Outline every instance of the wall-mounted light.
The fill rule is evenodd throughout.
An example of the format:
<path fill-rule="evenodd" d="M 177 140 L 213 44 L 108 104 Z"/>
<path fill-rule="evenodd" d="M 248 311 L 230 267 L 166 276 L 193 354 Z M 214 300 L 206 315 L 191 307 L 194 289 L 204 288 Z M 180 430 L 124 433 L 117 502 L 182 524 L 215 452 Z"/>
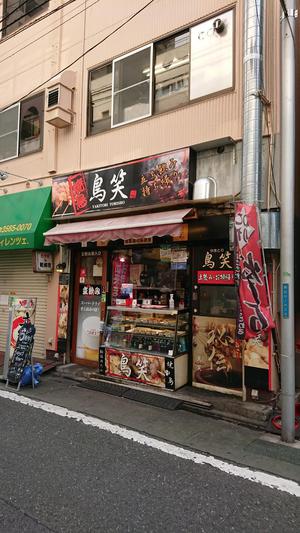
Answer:
<path fill-rule="evenodd" d="M 61 273 L 63 273 L 66 267 L 66 263 L 64 262 L 60 263 L 59 262 L 56 266 L 56 272 Z"/>
<path fill-rule="evenodd" d="M 31 178 L 27 178 L 23 176 L 13 173 L 11 173 L 7 171 L 1 171 L 0 169 L 0 179 L 1 181 L 5 181 L 9 176 L 12 176 L 23 180 L 26 181 L 26 188 L 30 188 L 31 182 L 36 180 Z M 42 180 L 38 180 L 37 182 L 40 187 L 43 186 L 43 182 Z"/>

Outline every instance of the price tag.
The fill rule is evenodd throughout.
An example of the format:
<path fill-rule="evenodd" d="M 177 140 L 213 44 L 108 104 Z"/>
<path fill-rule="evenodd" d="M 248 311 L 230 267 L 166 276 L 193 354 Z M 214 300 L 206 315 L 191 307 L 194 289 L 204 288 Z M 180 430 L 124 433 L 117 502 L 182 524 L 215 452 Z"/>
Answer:
<path fill-rule="evenodd" d="M 173 356 L 173 350 L 169 350 L 168 352 L 168 356 Z"/>

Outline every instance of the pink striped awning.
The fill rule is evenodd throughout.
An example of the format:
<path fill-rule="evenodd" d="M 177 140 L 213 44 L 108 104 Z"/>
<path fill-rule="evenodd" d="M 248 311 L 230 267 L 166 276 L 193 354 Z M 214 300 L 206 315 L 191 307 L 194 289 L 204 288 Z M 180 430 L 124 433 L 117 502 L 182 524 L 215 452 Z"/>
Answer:
<path fill-rule="evenodd" d="M 147 237 L 160 237 L 168 235 L 174 237 L 180 236 L 181 230 L 181 224 L 192 209 L 181 209 L 177 210 L 122 217 L 65 223 L 56 225 L 55 227 L 44 233 L 45 239 L 45 245 L 58 244 L 67 244 L 91 241 L 103 241 Z"/>

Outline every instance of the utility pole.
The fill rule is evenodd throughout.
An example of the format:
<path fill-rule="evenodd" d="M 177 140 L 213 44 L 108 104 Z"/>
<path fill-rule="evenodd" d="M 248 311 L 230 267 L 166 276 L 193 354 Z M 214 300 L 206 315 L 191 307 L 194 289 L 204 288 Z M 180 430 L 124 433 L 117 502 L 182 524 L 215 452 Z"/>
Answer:
<path fill-rule="evenodd" d="M 295 329 L 294 306 L 294 220 L 295 162 L 295 42 L 294 38 L 295 32 L 295 19 L 297 15 L 295 7 L 295 0 L 280 0 L 282 9 L 281 30 L 281 156 L 281 252 L 280 256 L 281 272 L 281 377 L 282 427 L 281 439 L 286 442 L 293 442 L 295 437 Z"/>

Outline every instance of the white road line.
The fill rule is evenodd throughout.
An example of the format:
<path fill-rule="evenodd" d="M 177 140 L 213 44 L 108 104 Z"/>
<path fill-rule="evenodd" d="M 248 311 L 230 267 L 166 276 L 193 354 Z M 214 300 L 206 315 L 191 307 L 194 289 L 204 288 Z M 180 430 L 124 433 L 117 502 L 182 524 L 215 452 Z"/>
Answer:
<path fill-rule="evenodd" d="M 183 448 L 142 434 L 134 430 L 127 429 L 123 427 L 104 421 L 100 419 L 67 409 L 63 407 L 35 400 L 4 390 L 0 390 L 0 397 L 53 414 L 75 420 L 89 426 L 105 431 L 123 438 L 182 459 L 191 461 L 196 464 L 205 464 L 231 475 L 239 477 L 243 479 L 285 492 L 293 496 L 300 497 L 300 485 L 293 481 L 268 474 L 260 471 L 252 470 L 246 467 L 238 466 L 198 452 L 194 452 Z"/>

